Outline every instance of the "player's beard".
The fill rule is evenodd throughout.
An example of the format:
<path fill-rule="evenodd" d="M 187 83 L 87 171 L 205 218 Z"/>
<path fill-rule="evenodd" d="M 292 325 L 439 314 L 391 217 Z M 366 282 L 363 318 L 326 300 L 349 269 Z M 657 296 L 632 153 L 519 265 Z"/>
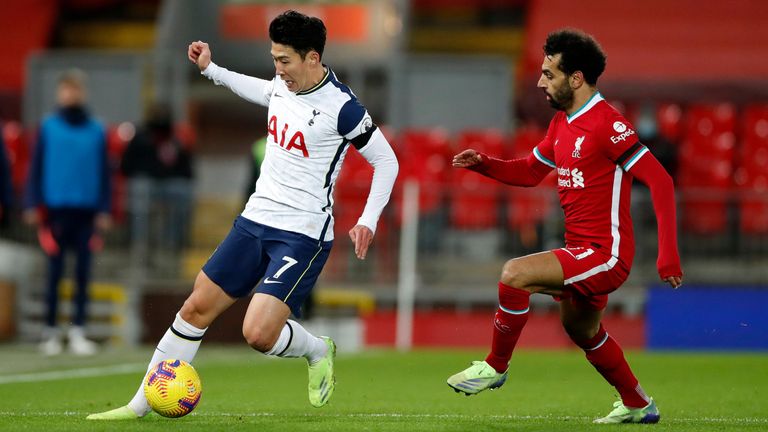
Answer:
<path fill-rule="evenodd" d="M 550 97 L 548 101 L 551 106 L 555 109 L 565 111 L 571 107 L 573 103 L 574 97 L 574 93 L 572 88 L 566 83 L 557 89 L 553 95 L 549 95 Z"/>

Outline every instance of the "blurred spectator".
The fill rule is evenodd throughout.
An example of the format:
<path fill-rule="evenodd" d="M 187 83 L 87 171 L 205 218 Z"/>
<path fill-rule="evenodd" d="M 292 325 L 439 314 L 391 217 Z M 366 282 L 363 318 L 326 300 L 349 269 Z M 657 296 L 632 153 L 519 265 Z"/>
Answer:
<path fill-rule="evenodd" d="M 245 203 L 249 200 L 250 196 L 255 190 L 255 186 L 257 181 L 260 176 L 260 172 L 261 164 L 264 159 L 266 149 L 267 137 L 265 136 L 254 141 L 251 148 L 251 166 L 251 175 L 245 190 Z"/>
<path fill-rule="evenodd" d="M 8 215 L 12 205 L 12 188 L 10 170 L 10 166 L 7 155 L 5 144 L 3 140 L 2 133 L 0 133 L 0 225 L 5 223 L 8 219 Z"/>
<path fill-rule="evenodd" d="M 58 288 L 63 272 L 65 250 L 75 249 L 77 257 L 75 278 L 74 313 L 68 335 L 70 351 L 79 355 L 95 354 L 97 345 L 85 338 L 84 329 L 91 267 L 92 251 L 101 245 L 99 233 L 109 228 L 112 222 L 109 214 L 111 191 L 105 127 L 92 118 L 85 107 L 86 95 L 85 74 L 78 70 L 71 70 L 62 74 L 58 82 L 57 93 L 58 110 L 42 121 L 28 179 L 23 216 L 26 222 L 37 226 L 41 246 L 49 258 L 46 326 L 40 350 L 47 355 L 56 355 L 62 351 L 62 337 L 57 324 Z"/>
<path fill-rule="evenodd" d="M 193 190 L 192 183 L 193 174 L 191 153 L 174 133 L 171 112 L 167 105 L 157 103 L 150 108 L 145 123 L 128 145 L 121 163 L 121 170 L 129 180 L 129 208 L 132 224 L 132 234 L 134 239 L 146 244 L 150 238 L 151 221 L 160 219 L 160 235 L 156 237 L 171 250 L 178 250 L 185 245 L 188 234 Z"/>
<path fill-rule="evenodd" d="M 678 161 L 677 148 L 675 144 L 661 134 L 659 130 L 656 114 L 656 107 L 650 103 L 646 103 L 641 108 L 635 125 L 639 139 L 650 151 L 667 171 L 673 179 L 676 179 Z"/>

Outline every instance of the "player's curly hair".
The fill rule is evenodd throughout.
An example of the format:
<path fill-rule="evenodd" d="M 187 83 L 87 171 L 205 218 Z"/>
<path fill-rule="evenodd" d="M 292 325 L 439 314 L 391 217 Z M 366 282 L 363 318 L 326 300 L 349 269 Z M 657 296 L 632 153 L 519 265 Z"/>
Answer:
<path fill-rule="evenodd" d="M 289 10 L 274 18 L 270 24 L 269 31 L 269 35 L 272 42 L 290 46 L 300 55 L 303 60 L 310 51 L 314 50 L 322 57 L 326 40 L 327 32 L 324 23 L 318 18 L 308 16 L 293 10 Z"/>
<path fill-rule="evenodd" d="M 544 53 L 549 56 L 561 54 L 559 69 L 569 75 L 577 71 L 581 71 L 586 82 L 590 85 L 595 85 L 599 76 L 604 72 L 606 64 L 606 56 L 598 42 L 590 35 L 582 31 L 574 29 L 560 29 L 549 34 L 543 47 Z"/>

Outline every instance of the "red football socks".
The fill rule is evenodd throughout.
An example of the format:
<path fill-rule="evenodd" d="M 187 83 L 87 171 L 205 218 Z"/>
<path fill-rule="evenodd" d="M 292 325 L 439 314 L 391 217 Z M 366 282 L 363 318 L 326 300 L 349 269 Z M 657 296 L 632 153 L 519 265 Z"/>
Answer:
<path fill-rule="evenodd" d="M 524 290 L 512 287 L 499 282 L 499 308 L 496 313 L 494 323 L 492 349 L 485 361 L 499 373 L 506 371 L 514 349 L 522 330 L 526 323 L 528 318 L 530 293 Z"/>
<path fill-rule="evenodd" d="M 578 344 L 585 352 L 588 360 L 607 381 L 617 389 L 625 406 L 633 408 L 640 408 L 645 406 L 649 403 L 649 399 L 642 389 L 628 364 L 618 343 L 612 338 L 608 334 L 601 325 L 596 335 L 589 340 Z"/>

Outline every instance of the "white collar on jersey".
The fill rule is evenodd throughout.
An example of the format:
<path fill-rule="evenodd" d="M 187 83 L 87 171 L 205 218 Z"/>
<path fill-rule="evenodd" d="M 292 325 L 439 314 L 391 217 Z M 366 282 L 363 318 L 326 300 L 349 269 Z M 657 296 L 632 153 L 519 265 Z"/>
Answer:
<path fill-rule="evenodd" d="M 598 90 L 581 108 L 579 108 L 573 115 L 567 116 L 567 120 L 569 124 L 577 118 L 588 111 L 600 101 L 604 100 L 604 99 Z"/>

